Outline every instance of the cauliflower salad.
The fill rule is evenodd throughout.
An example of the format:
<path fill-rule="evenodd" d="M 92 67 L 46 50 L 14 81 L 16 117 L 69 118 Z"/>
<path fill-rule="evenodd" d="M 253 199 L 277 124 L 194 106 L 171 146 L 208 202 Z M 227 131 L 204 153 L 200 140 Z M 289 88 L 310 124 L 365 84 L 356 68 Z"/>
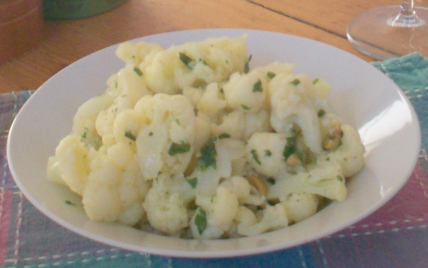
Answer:
<path fill-rule="evenodd" d="M 351 126 L 343 123 L 339 117 L 329 111 L 326 100 L 330 92 L 330 84 L 321 78 L 310 78 L 306 75 L 293 73 L 293 64 L 277 62 L 251 69 L 245 36 L 234 38 L 209 38 L 200 42 L 191 42 L 164 48 L 157 44 L 144 42 L 134 43 L 126 42 L 117 47 L 116 54 L 124 63 L 124 67 L 108 79 L 106 92 L 90 99 L 79 107 L 74 117 L 71 133 L 61 140 L 47 166 L 47 180 L 65 185 L 82 197 L 83 208 L 89 218 L 94 221 L 122 223 L 145 231 L 184 238 L 211 239 L 251 236 L 278 229 L 297 223 L 316 213 L 326 201 L 343 202 L 347 195 L 346 180 L 364 167 L 364 147 L 357 131 Z"/>

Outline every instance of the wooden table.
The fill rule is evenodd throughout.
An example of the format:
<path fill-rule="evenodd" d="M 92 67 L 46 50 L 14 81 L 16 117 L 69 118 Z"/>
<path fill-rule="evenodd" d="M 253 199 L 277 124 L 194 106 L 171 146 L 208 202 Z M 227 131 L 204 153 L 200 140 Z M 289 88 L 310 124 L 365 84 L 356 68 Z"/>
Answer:
<path fill-rule="evenodd" d="M 400 4 L 398 0 L 350 0 L 346 1 L 334 0 L 300 0 L 212 0 L 208 1 L 192 0 L 127 0 L 120 6 L 106 13 L 88 18 L 76 20 L 60 21 L 46 21 L 45 36 L 42 42 L 33 50 L 17 59 L 0 65 L 0 93 L 32 89 L 36 89 L 53 75 L 73 62 L 98 50 L 120 42 L 135 38 L 158 33 L 189 29 L 212 28 L 246 28 L 280 32 L 305 37 L 327 43 L 356 55 L 367 61 L 375 60 L 356 50 L 348 41 L 346 35 L 346 28 L 351 19 L 363 11 L 376 6 Z M 428 6 L 427 0 L 416 0 L 415 5 Z"/>

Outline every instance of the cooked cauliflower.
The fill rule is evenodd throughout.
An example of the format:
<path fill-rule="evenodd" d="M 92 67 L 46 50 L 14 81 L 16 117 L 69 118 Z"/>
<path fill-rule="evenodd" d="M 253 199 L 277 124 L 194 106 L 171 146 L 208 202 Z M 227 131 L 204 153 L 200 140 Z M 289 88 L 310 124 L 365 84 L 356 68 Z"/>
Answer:
<path fill-rule="evenodd" d="M 293 74 L 294 65 L 276 62 L 250 70 L 245 36 L 234 38 L 210 38 L 200 42 L 192 42 L 165 48 L 157 44 L 144 42 L 134 43 L 126 42 L 118 46 L 116 54 L 124 63 L 124 67 L 108 78 L 106 91 L 82 104 L 75 114 L 71 133 L 60 141 L 53 156 L 48 159 L 47 180 L 67 186 L 81 196 L 84 210 L 90 220 L 122 223 L 148 232 L 184 238 L 210 239 L 233 238 L 258 234 L 282 228 L 306 219 L 317 212 L 321 198 L 343 202 L 347 197 L 346 178 L 355 174 L 364 166 L 364 148 L 357 130 L 343 123 L 338 116 L 328 111 L 326 100 L 331 90 L 329 83 L 321 78 L 312 79 L 302 74 Z"/>
<path fill-rule="evenodd" d="M 189 222 L 186 206 L 188 201 L 183 193 L 185 191 L 180 191 L 180 188 L 185 187 L 190 188 L 182 177 L 171 178 L 169 174 L 162 174 L 154 181 L 152 186 L 148 192 L 143 205 L 147 213 L 147 217 L 151 226 L 159 230 L 168 234 L 173 234 L 188 226 Z"/>

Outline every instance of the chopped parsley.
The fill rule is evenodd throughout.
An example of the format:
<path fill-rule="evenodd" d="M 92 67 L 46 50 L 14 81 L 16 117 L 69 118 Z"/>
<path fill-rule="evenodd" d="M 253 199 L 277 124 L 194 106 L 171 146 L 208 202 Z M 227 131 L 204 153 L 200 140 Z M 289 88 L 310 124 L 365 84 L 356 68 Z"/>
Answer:
<path fill-rule="evenodd" d="M 289 83 L 293 85 L 295 86 L 298 86 L 300 84 L 300 80 L 298 79 L 294 79 L 294 80 Z"/>
<path fill-rule="evenodd" d="M 266 156 L 270 157 L 272 154 L 270 150 L 265 150 L 264 153 L 265 151 L 265 156 Z"/>
<path fill-rule="evenodd" d="M 267 72 L 267 77 L 271 79 L 275 77 L 277 75 L 275 73 L 271 72 Z"/>
<path fill-rule="evenodd" d="M 249 64 L 252 58 L 252 55 L 250 55 L 246 63 L 245 64 L 244 69 L 244 73 L 248 73 L 250 69 Z"/>
<path fill-rule="evenodd" d="M 198 212 L 195 217 L 195 224 L 197 227 L 199 234 L 202 234 L 205 229 L 206 229 L 207 225 L 207 220 L 206 213 L 204 209 L 200 208 Z"/>
<path fill-rule="evenodd" d="M 188 184 L 193 188 L 191 189 L 195 189 L 197 187 L 198 179 L 196 176 L 195 178 L 187 179 L 186 180 Z"/>
<path fill-rule="evenodd" d="M 74 206 L 76 205 L 72 202 L 68 200 L 67 201 L 66 199 L 65 204 Z"/>
<path fill-rule="evenodd" d="M 129 130 L 125 132 L 125 137 L 126 137 L 132 140 L 132 141 L 136 141 L 136 138 L 134 134 Z"/>
<path fill-rule="evenodd" d="M 82 137 L 84 140 L 87 136 L 87 132 L 89 131 L 88 128 L 85 127 L 84 130 L 85 130 L 83 134 L 82 133 Z"/>
<path fill-rule="evenodd" d="M 197 166 L 199 170 L 203 171 L 207 169 L 209 167 L 216 169 L 216 159 L 217 153 L 215 148 L 215 144 L 216 138 L 210 138 L 204 145 L 200 150 L 201 155 L 197 160 Z"/>
<path fill-rule="evenodd" d="M 263 91 L 262 84 L 260 80 L 260 78 L 253 86 L 253 87 L 252 91 L 255 92 L 261 92 Z"/>
<path fill-rule="evenodd" d="M 149 132 L 149 136 L 153 136 L 153 132 Z"/>
<path fill-rule="evenodd" d="M 267 181 L 269 183 L 273 185 L 276 183 L 276 180 L 272 178 L 268 178 Z"/>
<path fill-rule="evenodd" d="M 250 151 L 253 157 L 257 164 L 261 165 L 261 162 L 260 162 L 258 154 L 256 150 L 254 149 L 253 149 Z"/>
<path fill-rule="evenodd" d="M 193 64 L 193 59 L 188 56 L 185 54 L 181 52 L 179 52 L 179 57 L 180 61 L 190 69 L 193 69 L 192 62 Z"/>
<path fill-rule="evenodd" d="M 171 156 L 178 154 L 185 153 L 190 151 L 190 144 L 186 143 L 184 143 L 183 141 L 180 143 L 175 143 L 173 142 L 170 147 L 168 153 Z"/>
<path fill-rule="evenodd" d="M 283 155 L 286 159 L 297 151 L 296 137 L 294 136 L 286 139 L 287 142 L 283 152 Z"/>
<path fill-rule="evenodd" d="M 141 70 L 137 67 L 134 67 L 134 71 L 137 75 L 141 77 L 142 75 L 143 77 L 143 74 Z"/>
<path fill-rule="evenodd" d="M 319 118 L 323 117 L 324 116 L 326 112 L 322 109 L 321 108 L 318 112 L 318 114 L 317 114 Z"/>
<path fill-rule="evenodd" d="M 247 111 L 251 109 L 251 108 L 243 104 L 241 104 L 242 109 Z"/>
<path fill-rule="evenodd" d="M 231 137 L 228 133 L 225 133 L 221 134 L 217 137 L 220 139 L 226 138 L 230 138 Z"/>
<path fill-rule="evenodd" d="M 343 182 L 343 177 L 339 175 L 338 174 L 337 179 L 341 182 Z"/>
<path fill-rule="evenodd" d="M 313 80 L 312 84 L 314 85 L 318 83 L 319 81 L 319 79 L 317 78 L 314 80 Z"/>

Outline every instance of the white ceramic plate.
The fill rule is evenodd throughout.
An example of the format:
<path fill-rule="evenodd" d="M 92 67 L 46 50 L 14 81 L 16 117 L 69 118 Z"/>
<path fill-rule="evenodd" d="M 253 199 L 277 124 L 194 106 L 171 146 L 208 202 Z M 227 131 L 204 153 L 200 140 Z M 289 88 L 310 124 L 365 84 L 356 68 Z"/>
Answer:
<path fill-rule="evenodd" d="M 8 159 L 12 173 L 19 187 L 28 199 L 44 214 L 61 225 L 81 235 L 109 245 L 131 250 L 169 256 L 201 258 L 239 256 L 267 252 L 296 246 L 334 233 L 362 219 L 379 208 L 398 192 L 407 180 L 415 165 L 420 145 L 420 130 L 416 114 L 404 95 L 392 81 L 371 65 L 348 53 L 323 43 L 285 34 L 248 30 L 204 29 L 160 34 L 137 39 L 158 43 L 166 47 L 191 41 L 199 41 L 212 36 L 239 36 L 245 33 L 249 34 L 247 41 L 249 53 L 253 55 L 251 67 L 270 63 L 276 60 L 294 63 L 298 72 L 307 73 L 311 78 L 322 77 L 331 83 L 332 91 L 329 102 L 345 122 L 357 127 L 367 150 L 365 168 L 348 183 L 349 195 L 344 203 L 333 203 L 315 215 L 297 224 L 284 229 L 256 236 L 236 239 L 209 241 L 185 240 L 146 233 L 122 225 L 91 222 L 85 215 L 81 206 L 72 206 L 65 204 L 66 199 L 78 204 L 80 199 L 64 187 L 45 181 L 47 160 L 61 139 L 71 131 L 72 119 L 78 107 L 89 98 L 105 91 L 107 78 L 124 66 L 115 55 L 116 46 L 109 47 L 82 59 L 64 69 L 41 86 L 19 112 L 9 134 L 8 149 Z"/>

